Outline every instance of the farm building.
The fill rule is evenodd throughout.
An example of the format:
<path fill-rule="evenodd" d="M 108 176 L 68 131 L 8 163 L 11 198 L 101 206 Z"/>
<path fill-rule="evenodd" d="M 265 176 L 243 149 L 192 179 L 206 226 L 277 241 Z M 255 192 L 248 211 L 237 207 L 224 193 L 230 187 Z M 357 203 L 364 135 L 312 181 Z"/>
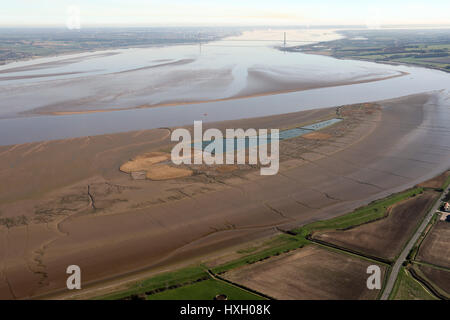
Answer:
<path fill-rule="evenodd" d="M 441 215 L 440 220 L 443 221 L 450 222 L 450 213 L 448 213 L 442 212 Z"/>
<path fill-rule="evenodd" d="M 447 202 L 445 203 L 443 208 L 445 212 L 450 212 L 450 204 Z"/>

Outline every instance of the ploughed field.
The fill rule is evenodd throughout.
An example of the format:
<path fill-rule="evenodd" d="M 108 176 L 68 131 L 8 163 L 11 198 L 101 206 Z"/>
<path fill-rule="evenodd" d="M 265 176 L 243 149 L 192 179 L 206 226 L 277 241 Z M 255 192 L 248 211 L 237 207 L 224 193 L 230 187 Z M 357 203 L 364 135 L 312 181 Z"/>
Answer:
<path fill-rule="evenodd" d="M 426 278 L 424 280 L 430 283 L 434 287 L 441 289 L 445 295 L 450 298 L 450 270 L 446 270 L 425 265 L 415 265 L 414 268 L 419 270 L 420 274 L 418 275 L 422 278 Z"/>
<path fill-rule="evenodd" d="M 422 193 L 411 197 L 399 203 L 394 204 L 386 210 L 386 217 L 376 221 L 358 226 L 345 230 L 338 230 L 321 232 L 313 236 L 313 238 L 369 256 L 378 257 L 392 261 L 399 253 L 427 212 L 440 195 L 437 191 L 427 190 Z"/>
<path fill-rule="evenodd" d="M 339 253 L 316 245 L 309 245 L 303 248 L 275 257 L 227 272 L 224 277 L 229 280 L 267 295 L 276 299 L 334 299 L 376 299 L 380 290 L 369 290 L 366 285 L 367 277 L 367 267 L 374 264 L 374 262 L 343 253 Z M 381 265 L 382 279 L 386 271 L 385 266 Z"/>
<path fill-rule="evenodd" d="M 426 262 L 435 265 L 450 269 L 450 223 L 446 222 L 438 221 L 433 227 L 430 233 L 426 237 L 420 247 L 416 260 Z"/>

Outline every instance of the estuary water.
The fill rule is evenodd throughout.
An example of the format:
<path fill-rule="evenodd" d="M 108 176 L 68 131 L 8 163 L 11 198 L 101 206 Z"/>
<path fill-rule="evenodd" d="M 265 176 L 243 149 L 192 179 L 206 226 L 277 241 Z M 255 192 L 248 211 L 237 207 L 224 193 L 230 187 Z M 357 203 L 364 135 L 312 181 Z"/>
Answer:
<path fill-rule="evenodd" d="M 446 95 L 450 90 L 450 75 L 440 71 L 416 67 L 398 66 L 350 60 L 341 60 L 323 56 L 281 51 L 282 41 L 274 40 L 272 31 L 265 41 L 263 32 L 253 39 L 246 34 L 240 37 L 213 42 L 207 44 L 125 49 L 85 53 L 38 59 L 10 64 L 0 67 L 0 146 L 21 143 L 192 124 L 195 119 L 207 122 L 265 116 L 347 104 L 388 99 L 417 93 L 440 90 Z M 329 30 L 321 33 L 298 32 L 288 45 L 333 39 L 338 36 Z M 286 89 L 299 91 L 266 95 L 262 94 L 281 92 Z M 371 82 L 366 81 L 381 78 L 390 78 Z M 133 109 L 143 105 L 153 107 Z M 408 75 L 395 77 L 403 72 Z"/>

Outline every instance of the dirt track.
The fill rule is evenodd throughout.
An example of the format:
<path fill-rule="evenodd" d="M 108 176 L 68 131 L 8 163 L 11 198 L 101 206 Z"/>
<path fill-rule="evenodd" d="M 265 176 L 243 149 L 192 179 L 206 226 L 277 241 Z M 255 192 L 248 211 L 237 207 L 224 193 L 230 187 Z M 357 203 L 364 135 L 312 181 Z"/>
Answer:
<path fill-rule="evenodd" d="M 244 169 L 223 175 L 210 172 L 179 180 L 163 181 L 135 181 L 118 170 L 123 163 L 145 152 L 160 151 L 167 145 L 169 133 L 167 129 L 4 147 L 0 147 L 0 218 L 8 218 L 0 229 L 0 298 L 19 298 L 42 294 L 64 288 L 66 279 L 65 268 L 71 264 L 78 264 L 83 270 L 83 284 L 144 268 L 167 267 L 175 263 L 200 257 L 242 242 L 275 233 L 274 226 L 294 227 L 315 220 L 337 216 L 373 200 L 404 189 L 437 175 L 448 168 L 450 161 L 450 140 L 445 129 L 450 117 L 449 108 L 435 103 L 427 104 L 429 96 L 414 96 L 382 104 L 383 112 L 361 113 L 350 122 L 323 131 L 333 138 L 320 140 L 304 139 L 300 142 L 288 141 L 281 149 L 281 170 L 277 176 L 261 177 L 258 171 Z M 280 128 L 330 117 L 335 111 L 330 109 L 210 125 L 221 128 L 230 127 Z M 88 187 L 95 203 L 94 209 L 87 191 Z"/>

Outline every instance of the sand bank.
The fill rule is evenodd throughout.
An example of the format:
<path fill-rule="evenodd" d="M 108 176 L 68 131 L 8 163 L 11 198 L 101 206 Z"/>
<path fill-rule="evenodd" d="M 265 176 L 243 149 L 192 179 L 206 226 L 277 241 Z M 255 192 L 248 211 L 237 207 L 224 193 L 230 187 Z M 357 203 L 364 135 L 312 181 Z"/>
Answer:
<path fill-rule="evenodd" d="M 381 81 L 404 76 L 409 74 L 406 72 L 399 72 L 395 75 L 378 77 L 371 78 L 371 74 L 363 76 L 366 79 L 360 79 L 337 81 L 326 81 L 322 80 L 314 82 L 303 80 L 292 81 L 292 79 L 284 81 L 276 77 L 272 77 L 269 75 L 260 71 L 254 71 L 250 70 L 248 80 L 249 85 L 243 90 L 236 95 L 231 97 L 218 99 L 199 100 L 170 101 L 154 104 L 148 104 L 131 107 L 117 108 L 109 108 L 93 110 L 79 111 L 43 111 L 39 108 L 26 114 L 31 114 L 35 113 L 45 115 L 45 114 L 56 115 L 65 115 L 84 114 L 116 111 L 147 108 L 174 106 L 225 101 L 247 98 L 257 97 L 296 92 L 320 88 L 333 87 L 357 84 Z"/>

